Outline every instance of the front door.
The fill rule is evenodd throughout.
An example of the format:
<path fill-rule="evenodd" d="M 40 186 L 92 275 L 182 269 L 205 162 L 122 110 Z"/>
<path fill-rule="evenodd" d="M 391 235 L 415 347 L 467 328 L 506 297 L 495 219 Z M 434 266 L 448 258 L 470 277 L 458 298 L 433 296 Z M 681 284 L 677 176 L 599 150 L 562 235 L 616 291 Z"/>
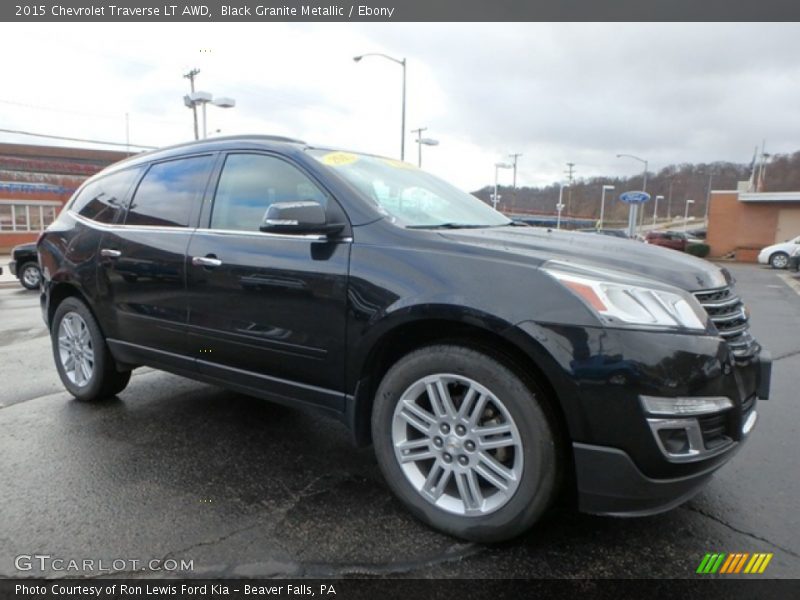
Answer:
<path fill-rule="evenodd" d="M 334 201 L 300 168 L 278 156 L 258 153 L 232 153 L 226 156 L 210 210 L 204 219 L 208 226 L 197 230 L 191 238 L 187 254 L 187 277 L 189 312 L 188 344 L 197 358 L 197 367 L 206 376 L 258 389 L 279 399 L 298 400 L 338 410 L 343 408 L 346 300 L 350 242 L 345 240 L 317 240 L 314 236 L 266 234 L 259 230 L 268 206 L 275 202 L 310 200 L 322 203 L 327 212 L 340 211 Z"/>

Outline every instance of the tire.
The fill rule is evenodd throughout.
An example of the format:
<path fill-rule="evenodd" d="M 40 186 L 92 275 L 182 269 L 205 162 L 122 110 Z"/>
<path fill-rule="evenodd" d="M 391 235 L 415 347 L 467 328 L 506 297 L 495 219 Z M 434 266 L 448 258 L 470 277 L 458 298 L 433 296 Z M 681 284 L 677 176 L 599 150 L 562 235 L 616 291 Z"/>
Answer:
<path fill-rule="evenodd" d="M 784 252 L 775 252 L 770 256 L 769 261 L 770 266 L 774 269 L 784 269 L 788 266 L 789 258 L 788 254 Z"/>
<path fill-rule="evenodd" d="M 20 283 L 28 290 L 35 290 L 39 289 L 41 280 L 41 271 L 37 263 L 31 262 L 26 262 L 18 269 Z"/>
<path fill-rule="evenodd" d="M 118 371 L 97 322 L 85 304 L 77 298 L 69 297 L 59 304 L 54 315 L 51 331 L 53 354 L 58 373 L 65 388 L 79 401 L 92 402 L 108 399 L 120 392 L 127 386 L 131 375 L 130 371 Z"/>
<path fill-rule="evenodd" d="M 462 346 L 436 345 L 417 350 L 400 359 L 386 374 L 378 387 L 372 414 L 372 432 L 377 460 L 388 485 L 414 515 L 436 529 L 470 541 L 497 542 L 512 538 L 524 532 L 537 521 L 556 496 L 561 470 L 554 420 L 549 418 L 543 392 L 533 382 L 525 383 L 507 365 L 488 355 Z M 488 435 L 486 427 L 494 427 L 498 435 Z M 505 469 L 495 470 L 498 463 Z"/>

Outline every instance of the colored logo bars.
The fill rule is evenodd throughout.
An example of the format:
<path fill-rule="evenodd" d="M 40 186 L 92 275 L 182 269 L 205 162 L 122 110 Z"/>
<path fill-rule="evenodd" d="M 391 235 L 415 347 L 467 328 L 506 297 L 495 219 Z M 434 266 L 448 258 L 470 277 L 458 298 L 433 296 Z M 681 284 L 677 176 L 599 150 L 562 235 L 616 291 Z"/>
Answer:
<path fill-rule="evenodd" d="M 773 556 L 773 553 L 707 553 L 696 570 L 697 574 L 737 574 L 741 573 L 748 574 L 759 574 L 764 573 Z"/>

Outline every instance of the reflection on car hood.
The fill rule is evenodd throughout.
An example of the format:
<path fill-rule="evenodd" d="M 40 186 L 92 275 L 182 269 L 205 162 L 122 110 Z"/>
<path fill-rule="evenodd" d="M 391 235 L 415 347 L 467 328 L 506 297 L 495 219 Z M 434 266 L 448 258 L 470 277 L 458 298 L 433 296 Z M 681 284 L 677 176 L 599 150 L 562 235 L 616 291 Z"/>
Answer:
<path fill-rule="evenodd" d="M 711 262 L 674 250 L 615 237 L 531 227 L 499 227 L 495 228 L 452 230 L 440 233 L 443 237 L 466 244 L 502 251 L 517 256 L 528 257 L 539 264 L 552 259 L 587 266 L 624 271 L 660 281 L 690 291 L 722 287 L 729 284 L 722 270 Z"/>

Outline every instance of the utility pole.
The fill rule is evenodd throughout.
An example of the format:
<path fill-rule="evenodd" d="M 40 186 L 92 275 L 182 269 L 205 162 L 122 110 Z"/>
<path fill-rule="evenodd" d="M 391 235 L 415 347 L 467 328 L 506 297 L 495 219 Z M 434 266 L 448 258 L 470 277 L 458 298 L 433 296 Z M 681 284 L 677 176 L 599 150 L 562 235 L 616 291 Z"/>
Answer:
<path fill-rule="evenodd" d="M 418 167 L 421 168 L 422 138 L 421 133 L 427 130 L 427 127 L 421 127 L 410 131 L 417 134 L 418 152 Z"/>
<path fill-rule="evenodd" d="M 567 162 L 566 164 L 568 168 L 565 172 L 567 176 L 568 184 L 567 214 L 568 216 L 571 215 L 571 205 L 572 191 L 574 175 L 574 169 L 575 163 Z"/>
<path fill-rule="evenodd" d="M 193 95 L 195 91 L 195 84 L 194 80 L 196 76 L 200 73 L 200 69 L 194 68 L 187 73 L 183 75 L 183 77 L 189 79 L 191 92 Z M 193 103 L 192 108 L 193 112 L 194 134 L 195 140 L 199 140 L 198 122 L 196 106 Z"/>
<path fill-rule="evenodd" d="M 513 160 L 512 165 L 513 169 L 512 190 L 511 208 L 512 212 L 514 211 L 516 202 L 517 192 L 517 162 L 519 157 L 522 156 L 522 153 L 513 153 L 508 156 Z"/>

